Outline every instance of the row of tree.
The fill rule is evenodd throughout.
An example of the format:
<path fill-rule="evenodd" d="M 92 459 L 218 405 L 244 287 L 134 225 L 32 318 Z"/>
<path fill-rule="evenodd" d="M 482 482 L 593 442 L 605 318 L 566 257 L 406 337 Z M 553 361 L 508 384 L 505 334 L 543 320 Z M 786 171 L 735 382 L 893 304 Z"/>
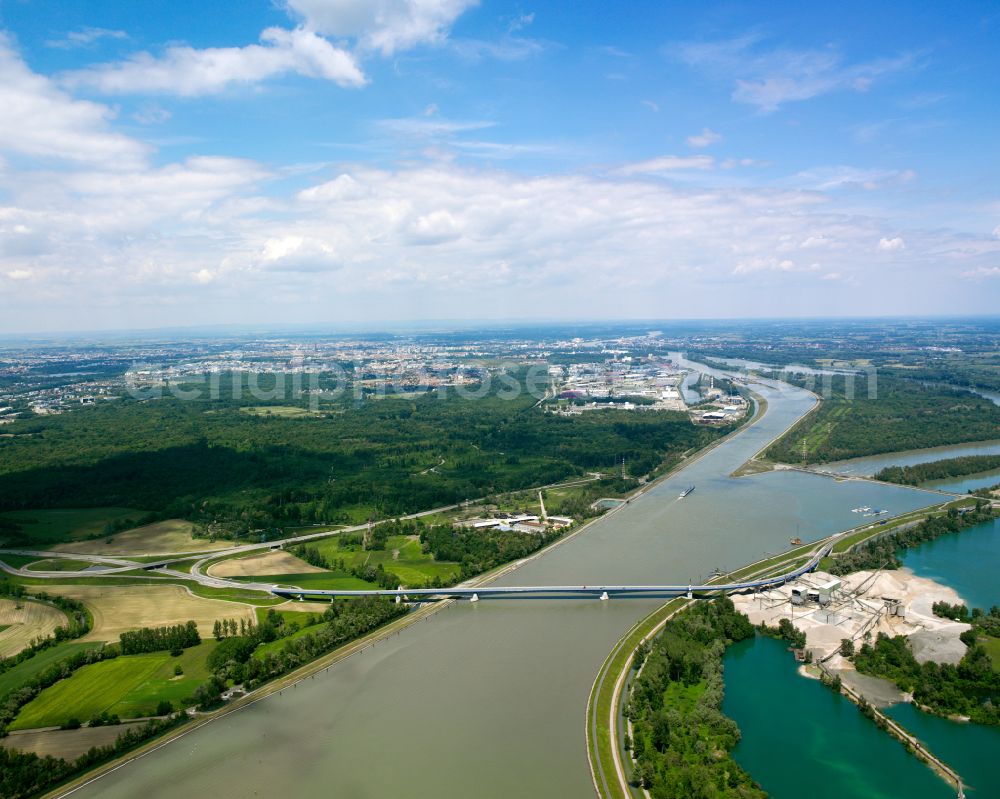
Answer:
<path fill-rule="evenodd" d="M 835 575 L 844 575 L 861 570 L 896 569 L 903 565 L 897 554 L 900 549 L 909 548 L 934 539 L 996 518 L 996 513 L 988 502 L 977 500 L 976 505 L 963 513 L 953 507 L 945 514 L 930 516 L 911 528 L 890 533 L 869 540 L 834 558 L 826 570 Z"/>
<path fill-rule="evenodd" d="M 184 723 L 188 718 L 187 713 L 180 713 L 161 719 L 154 719 L 139 727 L 133 727 L 123 732 L 112 745 L 92 748 L 72 762 L 50 756 L 41 757 L 33 753 L 0 747 L 0 795 L 6 799 L 24 799 L 44 793 L 75 776 L 129 751 L 145 741 Z"/>
<path fill-rule="evenodd" d="M 144 627 L 136 630 L 121 632 L 120 637 L 120 650 L 122 655 L 128 655 L 161 651 L 171 651 L 179 653 L 183 649 L 198 645 L 202 642 L 196 624 L 192 619 L 184 624 L 180 624 L 155 628 Z"/>
<path fill-rule="evenodd" d="M 874 475 L 875 479 L 906 485 L 919 485 L 925 482 L 967 475 L 996 469 L 1000 469 L 1000 455 L 975 455 L 934 461 L 907 466 L 892 466 L 884 468 Z"/>

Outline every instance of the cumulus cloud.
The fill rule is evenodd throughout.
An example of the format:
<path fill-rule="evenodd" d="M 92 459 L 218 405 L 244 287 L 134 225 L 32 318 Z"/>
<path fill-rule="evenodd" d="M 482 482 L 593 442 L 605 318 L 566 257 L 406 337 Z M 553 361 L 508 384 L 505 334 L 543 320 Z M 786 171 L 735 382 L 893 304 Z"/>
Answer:
<path fill-rule="evenodd" d="M 625 165 L 614 170 L 613 174 L 628 176 L 643 174 L 655 175 L 678 170 L 706 170 L 714 168 L 714 161 L 712 157 L 703 155 L 691 156 L 681 156 L 669 155 Z"/>
<path fill-rule="evenodd" d="M 906 246 L 903 238 L 896 236 L 898 237 L 886 237 L 880 238 L 877 246 L 878 250 L 890 252 L 904 250 Z"/>
<path fill-rule="evenodd" d="M 0 149 L 37 157 L 55 158 L 66 161 L 128 167 L 142 161 L 147 151 L 147 147 L 111 129 L 110 124 L 113 114 L 107 107 L 94 103 L 75 99 L 43 76 L 32 72 L 23 61 L 7 35 L 0 32 L 0 104 L 5 118 L 0 126 Z"/>
<path fill-rule="evenodd" d="M 693 148 L 704 148 L 721 141 L 722 135 L 708 128 L 703 128 L 701 133 L 692 135 L 686 138 L 686 143 Z"/>
<path fill-rule="evenodd" d="M 289 30 L 274 27 L 264 30 L 260 37 L 261 43 L 247 46 L 197 49 L 187 46 L 171 46 L 159 57 L 143 51 L 123 61 L 98 65 L 64 74 L 63 81 L 66 86 L 92 88 L 108 94 L 159 93 L 193 96 L 217 93 L 234 84 L 250 84 L 288 73 L 332 81 L 343 87 L 360 87 L 367 81 L 354 56 L 345 49 L 335 46 L 313 31 L 300 28 Z"/>
<path fill-rule="evenodd" d="M 420 44 L 440 44 L 446 37 L 454 21 L 466 10 L 476 4 L 476 0 L 286 0 L 286 8 L 302 18 L 308 28 L 324 35 L 356 39 L 362 50 L 376 51 L 387 56 Z"/>

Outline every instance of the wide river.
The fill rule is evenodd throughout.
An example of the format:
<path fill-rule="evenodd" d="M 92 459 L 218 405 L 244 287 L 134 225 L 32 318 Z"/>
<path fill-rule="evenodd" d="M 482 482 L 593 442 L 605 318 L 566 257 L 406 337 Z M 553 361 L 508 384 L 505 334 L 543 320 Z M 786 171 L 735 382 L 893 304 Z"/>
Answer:
<path fill-rule="evenodd" d="M 617 599 L 605 603 L 595 600 L 498 600 L 459 603 L 311 679 L 191 733 L 81 789 L 74 796 L 110 799 L 192 796 L 232 799 L 254 796 L 307 797 L 508 798 L 514 796 L 578 799 L 594 794 L 586 753 L 585 722 L 588 693 L 599 667 L 621 634 L 657 605 L 656 601 Z M 706 576 L 715 568 L 729 569 L 788 548 L 790 535 L 810 541 L 859 523 L 851 508 L 866 505 L 899 513 L 938 502 L 941 495 L 861 481 L 841 481 L 796 471 L 773 472 L 734 479 L 729 474 L 808 411 L 815 399 L 803 391 L 774 383 L 753 386 L 770 404 L 767 414 L 638 498 L 503 579 L 506 584 L 680 583 Z M 679 491 L 693 483 L 697 490 L 681 501 Z"/>

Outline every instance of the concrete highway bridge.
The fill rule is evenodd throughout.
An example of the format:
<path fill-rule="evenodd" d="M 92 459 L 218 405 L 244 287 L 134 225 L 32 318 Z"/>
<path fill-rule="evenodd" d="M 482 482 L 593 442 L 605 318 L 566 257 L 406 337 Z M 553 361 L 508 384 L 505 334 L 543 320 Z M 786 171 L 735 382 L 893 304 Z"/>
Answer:
<path fill-rule="evenodd" d="M 685 596 L 693 598 L 700 594 L 757 591 L 780 586 L 816 569 L 820 561 L 829 554 L 833 546 L 832 542 L 818 549 L 806 563 L 788 572 L 768 577 L 738 582 L 676 585 L 563 585 L 454 587 L 448 588 L 344 590 L 334 589 L 307 589 L 272 585 L 269 589 L 275 595 L 295 599 L 310 597 L 345 597 L 376 596 L 393 597 L 398 601 L 408 601 L 422 598 L 431 599 L 466 598 L 475 601 L 488 597 L 545 598 L 563 597 L 568 598 L 595 597 L 605 600 L 615 596 L 648 597 L 668 597 Z"/>

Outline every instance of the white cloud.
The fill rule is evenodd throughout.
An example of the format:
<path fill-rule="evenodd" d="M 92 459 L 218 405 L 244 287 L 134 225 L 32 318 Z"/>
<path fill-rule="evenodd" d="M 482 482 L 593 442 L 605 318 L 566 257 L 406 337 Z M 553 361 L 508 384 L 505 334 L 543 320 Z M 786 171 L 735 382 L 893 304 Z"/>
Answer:
<path fill-rule="evenodd" d="M 94 27 L 86 27 L 79 30 L 68 32 L 64 38 L 46 41 L 47 46 L 59 49 L 66 49 L 82 47 L 88 47 L 98 41 L 103 39 L 124 40 L 129 38 L 125 31 Z"/>
<path fill-rule="evenodd" d="M 766 114 L 787 103 L 806 100 L 831 92 L 848 90 L 866 92 L 877 79 L 913 67 L 916 62 L 915 55 L 907 54 L 850 65 L 836 48 L 796 50 L 783 48 L 765 49 L 761 35 L 752 34 L 728 40 L 709 42 L 682 42 L 668 47 L 667 52 L 690 66 L 701 69 L 718 78 L 735 82 L 732 100 L 753 105 Z"/>
<path fill-rule="evenodd" d="M 836 166 L 819 166 L 797 173 L 791 180 L 796 185 L 821 191 L 840 189 L 862 189 L 870 191 L 893 186 L 898 186 L 912 182 L 917 177 L 913 170 L 899 170 L 860 168 L 842 165 Z"/>
<path fill-rule="evenodd" d="M 679 170 L 706 170 L 714 168 L 714 161 L 712 157 L 703 155 L 691 156 L 681 156 L 669 155 L 625 165 L 614 170 L 613 174 L 628 176 L 643 174 L 659 174 Z"/>
<path fill-rule="evenodd" d="M 963 272 L 962 277 L 969 279 L 1000 278 L 1000 266 L 981 266 L 974 269 Z"/>
<path fill-rule="evenodd" d="M 159 58 L 147 52 L 137 53 L 124 61 L 99 65 L 64 74 L 63 81 L 67 86 L 93 88 L 107 94 L 156 93 L 195 96 L 218 93 L 235 84 L 250 84 L 288 73 L 332 81 L 343 87 L 358 87 L 366 84 L 366 79 L 353 55 L 311 31 L 303 29 L 268 28 L 261 33 L 261 44 L 233 47 L 196 49 L 188 46 L 171 46 Z"/>
<path fill-rule="evenodd" d="M 97 163 L 127 167 L 142 161 L 147 151 L 145 146 L 112 130 L 109 123 L 113 115 L 108 108 L 99 104 L 75 99 L 53 85 L 49 79 L 30 70 L 17 53 L 7 35 L 0 32 L 0 104 L 4 117 L 0 129 L 0 149 L 36 157 L 55 158 L 69 162 Z"/>
<path fill-rule="evenodd" d="M 486 120 L 451 120 L 440 117 L 426 115 L 422 117 L 383 119 L 378 122 L 379 127 L 391 132 L 408 136 L 434 137 L 449 136 L 454 134 L 485 129 L 495 126 L 494 122 Z"/>
<path fill-rule="evenodd" d="M 904 250 L 906 246 L 903 238 L 899 237 L 882 237 L 878 243 L 878 250 L 891 252 Z"/>
<path fill-rule="evenodd" d="M 704 128 L 700 133 L 689 136 L 686 141 L 689 147 L 696 148 L 705 148 L 722 140 L 722 135 L 708 128 Z"/>
<path fill-rule="evenodd" d="M 998 226 L 994 228 L 992 234 L 994 239 L 996 239 L 1000 240 L 1000 225 L 998 225 Z"/>
<path fill-rule="evenodd" d="M 35 275 L 31 269 L 13 269 L 5 273 L 6 277 L 12 280 L 19 281 L 24 281 L 29 280 Z"/>
<path fill-rule="evenodd" d="M 657 113 L 660 111 L 660 106 L 652 100 L 641 100 L 642 105 Z"/>
<path fill-rule="evenodd" d="M 445 40 L 452 24 L 465 10 L 476 4 L 476 0 L 286 0 L 287 8 L 302 18 L 308 28 L 325 35 L 356 39 L 362 50 L 376 51 L 386 56 L 422 44 L 439 44 Z"/>

